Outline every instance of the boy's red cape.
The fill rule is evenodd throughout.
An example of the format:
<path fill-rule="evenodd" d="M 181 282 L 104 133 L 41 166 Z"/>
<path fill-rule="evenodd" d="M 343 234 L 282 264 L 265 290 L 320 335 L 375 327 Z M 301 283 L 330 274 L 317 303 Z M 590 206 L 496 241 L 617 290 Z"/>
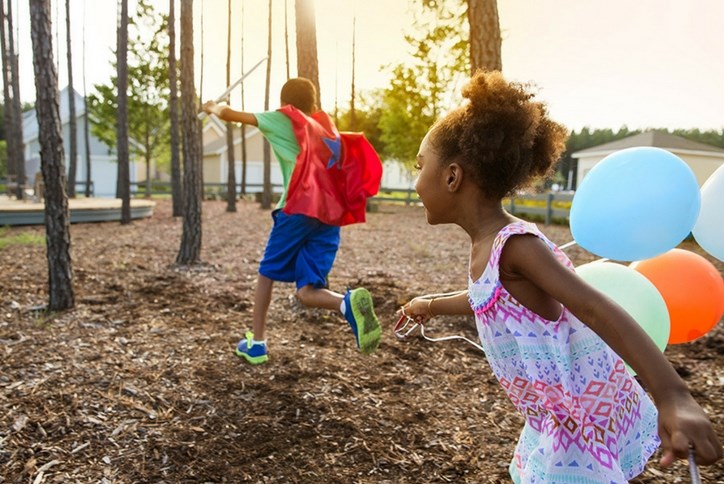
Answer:
<path fill-rule="evenodd" d="M 362 133 L 338 132 L 328 115 L 321 111 L 308 116 L 292 106 L 286 105 L 278 110 L 290 118 L 300 149 L 288 188 L 287 199 L 283 211 L 288 214 L 303 214 L 330 225 L 342 226 L 365 221 L 367 199 L 378 193 L 382 175 L 382 163 L 375 150 Z"/>

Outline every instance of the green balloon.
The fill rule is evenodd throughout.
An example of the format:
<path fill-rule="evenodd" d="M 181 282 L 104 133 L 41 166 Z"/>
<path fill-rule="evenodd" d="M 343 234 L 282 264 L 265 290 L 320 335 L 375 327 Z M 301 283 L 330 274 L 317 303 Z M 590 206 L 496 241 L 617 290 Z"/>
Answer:
<path fill-rule="evenodd" d="M 670 330 L 670 317 L 664 300 L 657 288 L 646 277 L 627 266 L 618 263 L 596 261 L 582 265 L 576 268 L 577 274 L 589 284 L 610 298 L 623 308 L 641 327 L 654 342 L 661 352 L 665 350 L 668 341 Z M 629 372 L 635 376 L 635 372 L 627 365 Z"/>

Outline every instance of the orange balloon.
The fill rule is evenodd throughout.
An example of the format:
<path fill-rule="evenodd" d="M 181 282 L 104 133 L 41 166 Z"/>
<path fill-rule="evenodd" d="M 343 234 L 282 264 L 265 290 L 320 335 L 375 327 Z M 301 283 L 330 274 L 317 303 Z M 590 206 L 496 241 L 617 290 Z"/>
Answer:
<path fill-rule="evenodd" d="M 670 315 L 670 329 L 669 344 L 690 342 L 704 335 L 718 323 L 724 313 L 724 280 L 715 266 L 703 257 L 695 253 L 680 249 L 673 249 L 659 256 L 641 261 L 633 262 L 630 266 L 650 280 L 662 295 Z"/>

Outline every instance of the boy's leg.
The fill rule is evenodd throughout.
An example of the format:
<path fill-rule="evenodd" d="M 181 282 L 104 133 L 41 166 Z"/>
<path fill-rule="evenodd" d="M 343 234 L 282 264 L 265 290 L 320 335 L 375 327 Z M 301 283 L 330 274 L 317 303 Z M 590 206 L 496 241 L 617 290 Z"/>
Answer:
<path fill-rule="evenodd" d="M 328 309 L 329 310 L 339 310 L 344 296 L 340 294 L 325 288 L 315 288 L 312 284 L 307 284 L 297 290 L 296 296 L 300 302 L 302 304 L 307 307 Z"/>
<path fill-rule="evenodd" d="M 271 299 L 273 280 L 259 273 L 255 293 L 255 302 L 253 310 L 253 331 L 245 333 L 245 338 L 240 341 L 237 346 L 235 352 L 237 356 L 242 357 L 252 364 L 261 364 L 268 361 L 268 354 L 265 339 L 265 334 L 266 318 Z"/>
<path fill-rule="evenodd" d="M 267 315 L 271 300 L 273 287 L 273 280 L 261 274 L 258 274 L 253 311 L 253 317 L 252 328 L 254 335 L 254 339 L 261 341 L 265 339 L 265 330 Z"/>

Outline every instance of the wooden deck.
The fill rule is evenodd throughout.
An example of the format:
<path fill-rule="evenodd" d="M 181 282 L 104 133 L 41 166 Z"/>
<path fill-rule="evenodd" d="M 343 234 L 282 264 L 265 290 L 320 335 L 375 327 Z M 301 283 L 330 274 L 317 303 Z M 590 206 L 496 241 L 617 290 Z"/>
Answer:
<path fill-rule="evenodd" d="M 70 223 L 80 223 L 114 221 L 120 221 L 121 215 L 121 199 L 95 198 L 78 198 L 76 199 L 69 199 Z M 44 225 L 44 202 L 36 203 L 30 200 L 22 201 L 11 199 L 4 195 L 0 195 L 0 226 L 27 225 Z M 151 216 L 156 203 L 149 200 L 131 199 L 131 219 L 137 219 Z"/>

